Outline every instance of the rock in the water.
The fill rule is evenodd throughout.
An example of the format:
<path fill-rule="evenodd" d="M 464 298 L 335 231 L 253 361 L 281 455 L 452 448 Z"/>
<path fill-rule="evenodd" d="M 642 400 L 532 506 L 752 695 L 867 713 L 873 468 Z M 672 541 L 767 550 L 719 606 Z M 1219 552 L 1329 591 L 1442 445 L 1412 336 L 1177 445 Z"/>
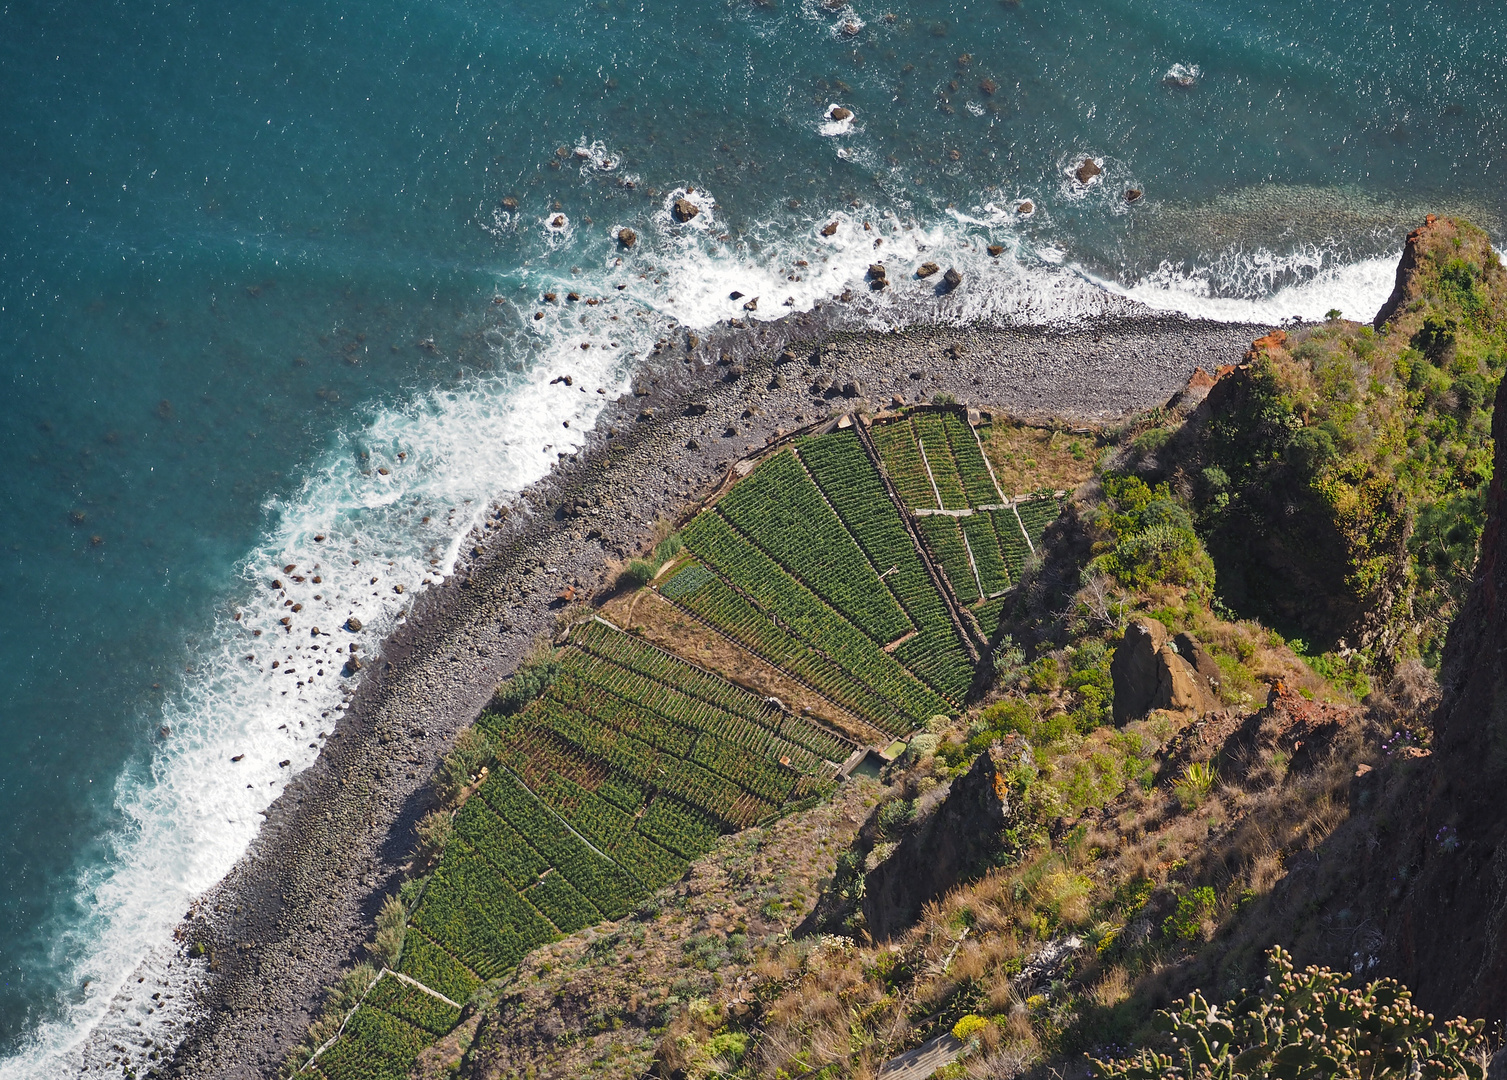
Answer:
<path fill-rule="evenodd" d="M 996 258 L 1003 254 L 1004 250 L 1003 245 L 994 244 L 996 245 L 989 245 L 987 249 L 989 255 Z"/>
<path fill-rule="evenodd" d="M 345 625 L 347 630 L 354 633 L 361 630 L 363 625 L 360 619 L 354 616 L 350 616 L 347 620 Z"/>
<path fill-rule="evenodd" d="M 887 275 L 887 271 L 882 263 L 878 263 L 869 265 L 866 275 L 870 280 L 881 280 L 885 279 Z"/>
<path fill-rule="evenodd" d="M 945 799 L 932 815 L 920 822 L 898 847 L 865 878 L 863 910 L 869 932 L 877 941 L 890 941 L 914 924 L 925 905 L 962 882 L 984 875 L 1001 849 L 1001 835 L 1017 812 L 1010 802 L 1012 770 L 1032 762 L 1031 748 L 1023 739 L 1013 736 L 986 749 L 962 778 L 954 781 Z"/>
<path fill-rule="evenodd" d="M 834 221 L 829 223 L 821 229 L 821 235 L 825 237 L 830 237 L 835 234 L 838 228 L 838 222 Z"/>
<path fill-rule="evenodd" d="M 743 304 L 743 309 L 746 311 L 756 311 L 758 306 L 758 297 L 754 297 Z"/>
<path fill-rule="evenodd" d="M 962 274 L 954 268 L 949 268 L 943 276 L 943 281 L 946 291 L 950 292 L 956 289 L 962 283 Z"/>
<path fill-rule="evenodd" d="M 677 197 L 673 205 L 673 215 L 677 221 L 684 223 L 688 222 L 700 214 L 700 208 L 684 197 Z"/>
<path fill-rule="evenodd" d="M 998 89 L 998 84 L 991 78 L 986 78 L 979 86 L 980 91 L 986 95 L 993 95 Z"/>
<path fill-rule="evenodd" d="M 838 121 L 846 120 L 851 118 L 853 114 L 848 108 L 837 106 L 830 111 L 828 115 L 831 120 Z"/>
<path fill-rule="evenodd" d="M 1125 200 L 1127 204 L 1132 204 L 1140 201 L 1143 196 L 1143 192 L 1141 189 L 1131 188 L 1125 192 Z"/>
<path fill-rule="evenodd" d="M 916 272 L 916 276 L 923 279 L 927 278 L 939 272 L 940 268 L 935 262 L 928 261 L 920 266 Z"/>
<path fill-rule="evenodd" d="M 620 229 L 617 235 L 618 242 L 625 248 L 632 248 L 636 243 L 638 238 L 636 233 L 630 228 L 625 227 Z"/>
<path fill-rule="evenodd" d="M 1029 200 L 1024 200 L 1016 205 L 1016 212 L 1022 216 L 1029 216 L 1034 213 L 1034 203 Z"/>
<path fill-rule="evenodd" d="M 1073 173 L 1079 184 L 1087 184 L 1102 173 L 1102 167 L 1090 157 L 1086 157 Z"/>
<path fill-rule="evenodd" d="M 507 196 L 502 199 L 502 205 L 505 209 L 512 210 L 516 210 L 519 204 L 517 199 L 511 196 Z"/>

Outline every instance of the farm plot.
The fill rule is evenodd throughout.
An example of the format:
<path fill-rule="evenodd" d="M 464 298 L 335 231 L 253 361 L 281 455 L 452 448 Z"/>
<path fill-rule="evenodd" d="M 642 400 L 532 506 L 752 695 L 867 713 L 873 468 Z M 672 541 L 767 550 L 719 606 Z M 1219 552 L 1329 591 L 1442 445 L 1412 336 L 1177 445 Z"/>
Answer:
<path fill-rule="evenodd" d="M 988 512 L 999 544 L 1000 551 L 1012 580 L 1018 580 L 1027 560 L 1032 555 L 1032 550 L 1024 532 L 1020 521 L 1013 510 Z"/>
<path fill-rule="evenodd" d="M 1061 510 L 1062 500 L 1054 495 L 1044 495 L 1018 502 L 1016 508 L 1026 532 L 1029 536 L 1033 547 L 1040 548 L 1042 540 L 1042 535 L 1049 524 L 1056 519 Z"/>
<path fill-rule="evenodd" d="M 981 512 L 960 519 L 959 524 L 968 543 L 982 588 L 983 595 L 987 598 L 1007 589 L 1013 580 L 999 547 L 998 539 L 989 512 Z"/>
<path fill-rule="evenodd" d="M 939 692 L 956 700 L 965 695 L 972 677 L 972 662 L 948 614 L 944 601 L 916 551 L 915 546 L 878 473 L 853 431 L 847 430 L 802 439 L 798 447 L 800 459 L 873 566 L 879 568 L 882 581 L 918 628 L 918 634 L 894 654 L 905 666 Z"/>
<path fill-rule="evenodd" d="M 720 515 L 704 511 L 681 532 L 685 545 L 755 605 L 833 661 L 915 724 L 936 713 L 948 711 L 953 707 L 881 649 L 887 642 L 870 637 L 787 573 L 775 561 L 745 539 Z M 877 581 L 874 587 L 894 601 Z M 874 720 L 879 727 L 895 726 Z"/>
<path fill-rule="evenodd" d="M 338 1039 L 322 1054 L 310 1071 L 334 1080 L 405 1080 L 421 1051 L 435 1039 L 451 1031 L 459 1020 L 460 1010 L 390 974 L 382 974 L 368 992 L 361 1005 L 350 1018 Z"/>
<path fill-rule="evenodd" d="M 844 757 L 846 741 L 800 718 L 792 718 L 709 674 L 600 624 L 578 633 L 579 645 L 568 646 L 556 656 L 559 671 L 546 693 L 511 717 L 489 712 L 478 722 L 496 745 L 495 763 L 455 816 L 450 841 L 413 914 L 402 955 L 402 972 L 456 1000 L 464 1000 L 484 981 L 501 975 L 537 945 L 605 919 L 621 918 L 652 890 L 673 880 L 724 832 L 766 817 L 788 800 L 818 789 L 835 767 L 796 739 Z"/>
<path fill-rule="evenodd" d="M 957 469 L 959 480 L 971 507 L 998 505 L 1003 501 L 973 432 L 964 417 L 955 412 L 942 413 L 942 422 Z"/>
<path fill-rule="evenodd" d="M 912 422 L 923 450 L 944 509 L 966 509 L 970 504 L 960 477 L 947 434 L 942 415 L 931 411 L 913 415 Z"/>
<path fill-rule="evenodd" d="M 678 570 L 658 589 L 663 597 L 763 659 L 799 679 L 825 697 L 882 730 L 896 735 L 910 729 L 912 722 L 899 708 L 789 629 L 776 621 L 699 562 L 689 561 Z"/>
<path fill-rule="evenodd" d="M 875 425 L 870 433 L 886 472 L 907 509 L 938 508 L 937 496 L 920 453 L 909 419 L 903 418 Z"/>
<path fill-rule="evenodd" d="M 935 560 L 943 569 L 959 602 L 966 605 L 979 599 L 979 589 L 957 519 L 943 514 L 916 518 L 916 524 Z"/>
<path fill-rule="evenodd" d="M 878 578 L 878 573 L 792 453 L 786 450 L 765 461 L 721 500 L 715 508 L 737 531 L 869 637 L 884 643 L 900 637 L 914 629 L 907 615 Z"/>

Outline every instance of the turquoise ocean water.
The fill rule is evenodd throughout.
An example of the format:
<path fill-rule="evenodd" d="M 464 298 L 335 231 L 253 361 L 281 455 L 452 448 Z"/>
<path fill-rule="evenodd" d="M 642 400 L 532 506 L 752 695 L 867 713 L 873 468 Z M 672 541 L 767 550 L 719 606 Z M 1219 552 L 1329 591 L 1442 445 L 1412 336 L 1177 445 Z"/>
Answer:
<path fill-rule="evenodd" d="M 615 395 L 670 322 L 702 328 L 741 312 L 730 291 L 761 296 L 759 319 L 807 308 L 858 283 L 871 260 L 933 258 L 966 270 L 967 286 L 945 304 L 901 286 L 862 317 L 876 327 L 921 317 L 1061 322 L 1092 316 L 1115 291 L 1161 308 L 1241 321 L 1372 313 L 1387 293 L 1404 233 L 1428 210 L 1465 211 L 1500 237 L 1507 137 L 1502 79 L 1507 11 L 1477 4 L 928 0 L 927 4 L 721 0 L 708 4 L 488 2 L 121 3 L 0 5 L 0 375 L 8 392 L 0 435 L 0 671 L 0 1076 L 61 1076 L 86 1042 L 169 1035 L 175 1011 L 131 999 L 128 986 L 165 962 L 174 921 L 242 852 L 286 778 L 311 761 L 342 700 L 332 673 L 292 688 L 269 673 L 254 630 L 277 625 L 264 582 L 292 562 L 307 579 L 307 604 L 333 625 L 358 612 L 374 644 L 400 614 L 394 581 L 419 590 L 451 569 L 464 534 L 490 506 L 542 474 L 606 397 L 562 395 L 547 382 L 565 369 Z M 550 288 L 608 298 L 598 306 L 540 306 Z M 668 210 L 681 194 L 704 211 L 684 226 Z M 1103 169 L 1087 186 L 1070 176 L 1086 156 Z M 640 236 L 630 251 L 613 240 L 624 225 Z"/>

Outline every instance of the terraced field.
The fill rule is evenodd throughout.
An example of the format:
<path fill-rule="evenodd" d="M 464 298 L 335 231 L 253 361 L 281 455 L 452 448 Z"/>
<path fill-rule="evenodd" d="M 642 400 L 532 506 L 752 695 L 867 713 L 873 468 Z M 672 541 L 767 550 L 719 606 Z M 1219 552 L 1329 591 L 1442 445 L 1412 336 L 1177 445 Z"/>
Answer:
<path fill-rule="evenodd" d="M 911 512 L 933 562 L 941 568 L 957 601 L 970 610 L 985 640 L 993 637 L 1002 611 L 1001 594 L 1015 584 L 1047 526 L 1060 510 L 1060 500 L 1053 496 L 1015 496 L 1001 491 L 978 438 L 959 411 L 922 411 L 874 425 L 871 435 L 890 478 L 905 507 Z"/>
<path fill-rule="evenodd" d="M 306 1073 L 341 1080 L 406 1076 L 420 1050 L 456 1023 L 458 1006 L 544 941 L 626 914 L 729 832 L 769 819 L 796 800 L 821 792 L 858 747 L 842 734 L 595 618 L 575 625 L 553 658 L 552 676 L 541 696 L 513 712 L 487 711 L 477 722 L 496 750 L 454 815 L 450 839 L 412 908 L 397 970 L 419 986 L 385 973 Z M 962 707 L 981 651 L 974 641 L 994 635 L 1008 591 L 1059 505 L 1051 498 L 1009 505 L 962 414 L 930 411 L 872 428 L 872 444 L 856 428 L 804 437 L 767 458 L 682 530 L 683 551 L 651 587 L 680 610 L 875 729 L 903 737 L 931 716 Z"/>

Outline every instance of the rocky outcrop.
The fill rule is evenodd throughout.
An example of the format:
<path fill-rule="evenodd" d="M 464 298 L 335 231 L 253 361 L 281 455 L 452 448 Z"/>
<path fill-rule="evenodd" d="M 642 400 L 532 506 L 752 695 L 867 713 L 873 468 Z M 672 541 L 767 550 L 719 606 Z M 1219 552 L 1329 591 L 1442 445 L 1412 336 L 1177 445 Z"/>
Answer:
<path fill-rule="evenodd" d="M 1449 634 L 1441 667 L 1442 700 L 1434 718 L 1433 754 L 1435 773 L 1416 850 L 1400 872 L 1413 880 L 1390 927 L 1397 966 L 1422 1006 L 1449 1016 L 1458 1012 L 1496 1022 L 1507 1020 L 1507 803 L 1502 796 L 1507 790 L 1507 539 L 1504 535 L 1504 482 L 1507 478 L 1507 384 L 1497 390 L 1493 427 L 1495 471 L 1487 493 L 1487 519 L 1470 596 Z"/>
<path fill-rule="evenodd" d="M 1219 676 L 1218 664 L 1186 633 L 1171 639 L 1160 622 L 1137 616 L 1131 620 L 1111 662 L 1114 722 L 1119 725 L 1140 718 L 1157 709 L 1197 714 L 1217 709 L 1220 704 L 1215 690 Z"/>
<path fill-rule="evenodd" d="M 994 744 L 979 756 L 966 775 L 955 781 L 945 800 L 930 817 L 919 823 L 887 858 L 866 875 L 862 908 L 870 934 L 877 940 L 891 940 L 915 922 L 925 905 L 954 887 L 983 873 L 1002 846 L 1001 834 L 1012 818 L 1009 774 L 1019 763 L 1032 761 L 1029 745 L 1017 737 Z"/>

